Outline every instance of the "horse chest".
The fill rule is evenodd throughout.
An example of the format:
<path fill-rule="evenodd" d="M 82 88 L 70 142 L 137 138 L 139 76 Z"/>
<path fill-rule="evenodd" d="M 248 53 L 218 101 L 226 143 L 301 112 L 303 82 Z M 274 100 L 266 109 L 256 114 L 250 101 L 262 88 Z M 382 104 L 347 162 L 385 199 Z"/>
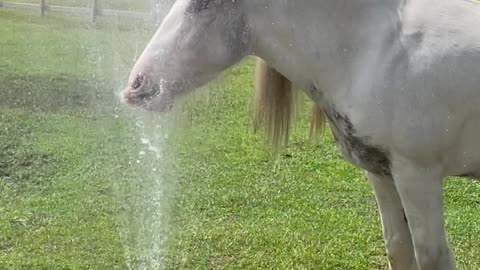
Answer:
<path fill-rule="evenodd" d="M 336 141 L 336 145 L 345 159 L 355 165 L 372 173 L 383 175 L 391 175 L 391 163 L 389 153 L 385 150 L 371 142 L 371 138 L 359 136 L 355 128 L 347 115 L 339 113 L 333 108 L 327 108 L 325 112 L 331 127 L 332 132 Z"/>

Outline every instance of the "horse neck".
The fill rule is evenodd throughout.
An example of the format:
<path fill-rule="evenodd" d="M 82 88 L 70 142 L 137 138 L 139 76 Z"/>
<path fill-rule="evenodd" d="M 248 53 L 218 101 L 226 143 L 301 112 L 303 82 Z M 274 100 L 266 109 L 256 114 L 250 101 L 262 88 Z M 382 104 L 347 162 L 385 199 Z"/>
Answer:
<path fill-rule="evenodd" d="M 400 26 L 400 12 L 404 4 L 402 0 L 374 0 L 352 1 L 324 0 L 315 1 L 301 0 L 280 1 L 276 0 L 264 0 L 251 5 L 248 13 L 250 22 L 253 27 L 252 34 L 254 54 L 262 58 L 294 82 L 309 83 L 313 80 L 320 82 L 318 86 L 325 89 L 342 87 L 339 83 L 350 77 L 354 65 L 362 60 L 368 54 L 370 58 L 385 45 L 386 40 L 391 39 L 393 34 L 398 33 Z"/>

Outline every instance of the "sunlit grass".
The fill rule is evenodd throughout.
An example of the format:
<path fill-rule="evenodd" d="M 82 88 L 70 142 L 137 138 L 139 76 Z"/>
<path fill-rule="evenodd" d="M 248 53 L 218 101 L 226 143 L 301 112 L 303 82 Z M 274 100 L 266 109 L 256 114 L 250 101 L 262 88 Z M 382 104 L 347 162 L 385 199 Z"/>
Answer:
<path fill-rule="evenodd" d="M 143 187 L 141 179 L 151 175 L 151 171 L 142 171 L 135 163 L 138 152 L 138 131 L 127 108 L 120 108 L 113 95 L 123 84 L 136 53 L 142 50 L 153 29 L 140 25 L 131 25 L 122 21 L 104 22 L 92 28 L 80 18 L 70 18 L 58 15 L 41 18 L 22 12 L 0 11 L 0 245 L 0 269 L 127 269 L 118 216 L 129 214 L 115 192 L 115 185 L 123 185 L 125 200 Z M 327 132 L 320 144 L 308 143 L 307 110 L 303 110 L 288 147 L 276 158 L 272 156 L 260 136 L 252 133 L 249 110 L 252 82 L 253 60 L 247 59 L 209 87 L 193 94 L 176 108 L 174 129 L 170 130 L 164 164 L 166 180 L 176 187 L 171 192 L 167 212 L 169 216 L 167 249 L 164 262 L 167 269 L 384 269 L 385 259 L 379 220 L 371 191 L 361 172 L 341 159 L 333 147 L 331 138 Z M 479 184 L 455 179 L 447 183 L 445 191 L 447 226 L 459 269 L 480 269 Z"/>

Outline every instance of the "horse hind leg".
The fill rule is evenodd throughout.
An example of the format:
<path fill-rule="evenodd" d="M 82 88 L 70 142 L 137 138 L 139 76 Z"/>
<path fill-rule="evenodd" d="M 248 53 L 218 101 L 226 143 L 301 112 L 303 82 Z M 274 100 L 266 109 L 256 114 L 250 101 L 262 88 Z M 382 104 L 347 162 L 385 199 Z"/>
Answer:
<path fill-rule="evenodd" d="M 382 176 L 370 173 L 366 174 L 373 189 L 379 210 L 381 219 L 385 245 L 389 262 L 388 270 L 417 270 L 412 240 L 408 226 L 405 217 L 403 207 L 392 177 L 388 176 Z"/>
<path fill-rule="evenodd" d="M 407 161 L 394 160 L 392 166 L 393 178 L 407 218 L 414 248 L 417 265 L 420 270 L 455 270 L 454 262 L 446 236 L 443 211 L 442 192 L 442 181 L 441 170 L 437 168 L 420 168 Z"/>

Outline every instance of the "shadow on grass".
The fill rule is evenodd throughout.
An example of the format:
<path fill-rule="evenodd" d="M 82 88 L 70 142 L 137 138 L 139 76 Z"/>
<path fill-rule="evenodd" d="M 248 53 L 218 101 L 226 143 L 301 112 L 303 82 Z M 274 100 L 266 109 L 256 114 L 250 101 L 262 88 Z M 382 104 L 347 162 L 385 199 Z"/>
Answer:
<path fill-rule="evenodd" d="M 61 162 L 53 154 L 42 151 L 33 147 L 32 135 L 34 127 L 25 123 L 21 115 L 12 116 L 12 115 L 0 110 L 0 180 L 1 184 L 7 184 L 13 187 L 22 187 L 26 188 L 30 187 L 34 188 L 39 187 L 43 188 L 48 186 L 56 172 L 55 168 Z"/>
<path fill-rule="evenodd" d="M 47 168 L 58 162 L 52 154 L 24 151 L 18 151 L 21 148 L 11 143 L 4 145 L 0 145 L 0 178 L 9 183 L 16 185 L 28 182 L 29 184 L 40 185 L 45 185 L 45 181 L 49 181 L 51 178 L 53 170 Z"/>
<path fill-rule="evenodd" d="M 2 96 L 0 100 L 0 107 L 20 109 L 37 112 L 97 112 L 103 108 L 111 108 L 116 103 L 113 86 L 109 86 L 107 82 L 88 80 L 67 75 L 59 74 L 51 76 L 41 75 L 0 74 L 0 92 Z"/>

